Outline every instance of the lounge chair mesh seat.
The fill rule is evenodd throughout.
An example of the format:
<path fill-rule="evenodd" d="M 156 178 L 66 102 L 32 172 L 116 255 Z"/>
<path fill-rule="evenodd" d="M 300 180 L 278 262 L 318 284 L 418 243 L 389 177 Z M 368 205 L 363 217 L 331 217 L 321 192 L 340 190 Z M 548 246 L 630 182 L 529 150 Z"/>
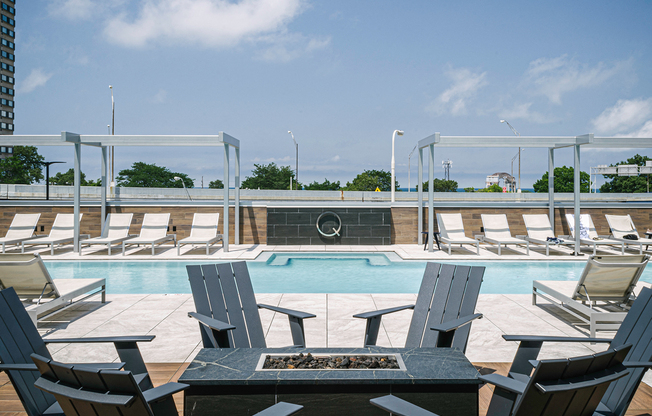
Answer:
<path fill-rule="evenodd" d="M 627 246 L 638 246 L 640 255 L 643 251 L 643 245 L 649 245 L 649 240 L 647 243 L 641 239 L 632 220 L 630 215 L 613 215 L 605 214 L 608 223 L 613 237 L 615 240 L 622 241 Z M 637 236 L 635 240 L 623 238 L 627 235 L 632 235 Z"/>
<path fill-rule="evenodd" d="M 80 256 L 81 254 L 81 248 L 85 245 L 106 245 L 108 250 L 108 255 L 111 255 L 111 251 L 112 245 L 121 243 L 123 251 L 124 253 L 124 241 L 133 237 L 128 234 L 131 223 L 133 217 L 133 213 L 109 213 L 106 217 L 101 236 L 85 240 L 80 242 Z"/>
<path fill-rule="evenodd" d="M 76 303 L 97 295 L 101 295 L 101 303 L 106 302 L 106 279 L 102 278 L 67 279 L 52 279 L 40 256 L 36 253 L 28 253 L 24 254 L 0 254 L 0 289 L 13 288 L 25 305 L 27 312 L 35 324 L 39 318 L 47 316 L 52 313 L 59 312 Z"/>
<path fill-rule="evenodd" d="M 526 245 L 527 254 L 529 255 L 529 242 L 512 236 L 509 227 L 506 215 L 504 214 L 481 214 L 484 232 L 483 241 L 489 243 L 498 245 L 498 255 L 501 255 L 501 245 Z"/>
<path fill-rule="evenodd" d="M 193 222 L 191 228 L 190 236 L 186 238 L 182 239 L 177 242 L 177 255 L 180 255 L 180 246 L 189 244 L 206 245 L 206 255 L 209 255 L 209 246 L 218 241 L 223 241 L 222 235 L 217 233 L 219 221 L 219 213 L 194 213 Z"/>
<path fill-rule="evenodd" d="M 15 214 L 15 215 L 5 236 L 6 237 L 0 237 L 0 242 L 2 246 L 2 253 L 5 253 L 6 245 L 16 245 L 21 243 L 21 242 L 32 238 L 35 228 L 36 227 L 41 214 L 37 213 L 38 214 Z"/>
<path fill-rule="evenodd" d="M 625 244 L 623 241 L 610 238 L 610 236 L 602 235 L 598 234 L 590 214 L 580 214 L 580 243 L 586 245 L 593 247 L 593 254 L 595 257 L 597 250 L 597 246 L 619 246 L 624 256 Z M 566 214 L 566 219 L 570 232 L 572 238 L 575 239 L 575 232 L 574 227 L 575 223 L 574 218 L 574 214 Z"/>
<path fill-rule="evenodd" d="M 122 245 L 122 254 L 125 255 L 125 247 L 131 245 L 144 245 L 151 244 L 151 255 L 155 255 L 155 246 L 172 240 L 176 246 L 176 234 L 167 234 L 170 215 L 169 213 L 145 213 L 141 227 L 140 233 L 138 236 L 125 241 Z"/>
<path fill-rule="evenodd" d="M 634 298 L 634 291 L 641 276 L 649 260 L 649 255 L 610 255 L 608 256 L 590 256 L 580 278 L 577 282 L 569 281 L 533 281 L 532 303 L 536 304 L 537 296 L 544 298 L 553 304 L 560 307 L 580 320 L 584 323 L 589 325 L 591 336 L 595 336 L 597 330 L 616 330 L 627 314 L 629 306 Z"/>
<path fill-rule="evenodd" d="M 50 232 L 48 236 L 37 237 L 21 242 L 21 251 L 23 254 L 26 246 L 45 245 L 50 247 L 51 255 L 54 255 L 55 246 L 74 242 L 74 214 L 65 213 L 58 213 L 55 219 Z M 81 221 L 84 213 L 79 213 L 79 220 Z M 83 235 L 83 237 L 88 237 L 87 235 Z"/>
<path fill-rule="evenodd" d="M 479 241 L 475 239 L 465 236 L 464 227 L 461 213 L 436 213 L 437 221 L 440 233 L 439 241 L 448 245 L 448 254 L 451 255 L 451 249 L 453 244 L 468 245 L 475 245 L 478 256 L 480 254 Z"/>
<path fill-rule="evenodd" d="M 548 256 L 550 247 L 554 247 L 559 245 L 574 246 L 576 242 L 566 239 L 557 238 L 556 242 L 547 240 L 550 238 L 556 238 L 552 228 L 547 214 L 524 214 L 523 218 L 528 234 L 524 239 L 529 242 L 540 245 L 545 245 L 546 251 L 546 256 Z"/>

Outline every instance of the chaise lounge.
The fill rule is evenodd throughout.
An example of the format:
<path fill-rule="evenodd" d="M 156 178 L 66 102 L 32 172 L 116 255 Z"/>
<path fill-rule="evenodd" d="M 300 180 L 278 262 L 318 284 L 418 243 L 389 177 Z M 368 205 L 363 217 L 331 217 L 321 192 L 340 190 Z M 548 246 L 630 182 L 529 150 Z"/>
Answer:
<path fill-rule="evenodd" d="M 556 238 L 552 229 L 548 215 L 544 214 L 524 214 L 523 218 L 528 234 L 524 239 L 532 244 L 545 245 L 546 251 L 546 256 L 549 256 L 549 250 L 551 246 L 557 246 L 561 245 L 570 246 L 574 246 L 576 242 L 568 240 L 564 240 L 560 238 Z"/>
<path fill-rule="evenodd" d="M 106 245 L 108 250 L 108 254 L 110 257 L 112 245 L 122 243 L 122 248 L 124 253 L 124 242 L 129 239 L 135 237 L 128 234 L 133 215 L 132 213 L 111 213 L 107 215 L 102 232 L 101 236 L 93 238 L 80 242 L 80 257 L 82 254 L 82 247 L 85 245 Z"/>
<path fill-rule="evenodd" d="M 188 244 L 206 245 L 206 255 L 209 255 L 209 246 L 218 241 L 223 241 L 223 238 L 221 234 L 217 234 L 219 219 L 219 213 L 194 213 L 193 222 L 191 228 L 190 236 L 186 238 L 182 239 L 177 242 L 177 255 L 180 255 L 181 246 Z"/>
<path fill-rule="evenodd" d="M 638 246 L 640 255 L 643 251 L 643 245 L 648 245 L 649 241 L 646 243 L 641 239 L 632 220 L 630 215 L 613 215 L 605 214 L 605 217 L 609 225 L 613 239 L 618 241 L 622 241 L 626 246 Z M 631 236 L 634 238 L 624 238 L 627 236 Z"/>
<path fill-rule="evenodd" d="M 2 245 L 2 253 L 5 253 L 6 245 L 17 245 L 23 241 L 31 239 L 41 214 L 16 214 L 15 215 L 5 236 L 0 238 L 0 242 Z"/>
<path fill-rule="evenodd" d="M 74 214 L 68 214 L 58 213 L 55 219 L 50 232 L 48 236 L 37 237 L 21 242 L 21 253 L 24 253 L 25 246 L 30 246 L 43 245 L 50 246 L 51 255 L 54 256 L 54 252 L 55 246 L 74 242 Z M 79 237 L 82 238 L 89 238 L 90 236 L 86 234 Z M 80 212 L 79 218 L 81 222 L 83 214 Z"/>
<path fill-rule="evenodd" d="M 529 242 L 512 236 L 510 231 L 508 222 L 505 214 L 483 214 L 481 215 L 484 232 L 484 236 L 478 236 L 483 240 L 482 241 L 498 245 L 498 255 L 501 256 L 501 245 L 526 245 L 526 252 L 529 256 Z"/>
<path fill-rule="evenodd" d="M 475 239 L 465 236 L 464 227 L 461 213 L 456 213 L 444 214 L 436 213 L 437 221 L 440 233 L 439 240 L 443 243 L 448 245 L 448 254 L 451 255 L 451 249 L 453 244 L 459 244 L 461 246 L 465 244 L 475 246 L 478 255 L 480 254 L 479 241 Z"/>
<path fill-rule="evenodd" d="M 580 243 L 586 245 L 593 247 L 593 254 L 595 257 L 598 246 L 620 246 L 621 252 L 624 256 L 625 244 L 623 241 L 612 239 L 608 236 L 604 235 L 598 235 L 590 214 L 580 214 Z M 574 218 L 574 214 L 566 214 L 566 219 L 570 232 L 572 238 L 575 239 L 575 232 L 574 227 L 575 223 Z"/>
<path fill-rule="evenodd" d="M 125 255 L 125 247 L 131 245 L 137 245 L 137 246 L 150 244 L 151 246 L 152 256 L 155 255 L 155 246 L 158 244 L 162 244 L 168 241 L 173 241 L 176 246 L 176 234 L 167 234 L 170 215 L 169 213 L 159 213 L 155 214 L 147 213 L 144 216 L 139 236 L 126 240 L 122 245 L 122 255 Z"/>

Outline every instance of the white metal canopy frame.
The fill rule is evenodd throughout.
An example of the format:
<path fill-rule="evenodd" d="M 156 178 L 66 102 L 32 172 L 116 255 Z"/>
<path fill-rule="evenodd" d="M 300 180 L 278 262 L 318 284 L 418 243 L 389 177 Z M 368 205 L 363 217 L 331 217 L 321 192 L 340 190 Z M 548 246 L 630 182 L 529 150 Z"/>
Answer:
<path fill-rule="evenodd" d="M 235 244 L 240 244 L 239 221 L 240 175 L 240 140 L 220 131 L 217 135 L 82 135 L 64 131 L 59 135 L 14 135 L 0 136 L 0 146 L 74 146 L 74 251 L 79 252 L 79 227 L 81 184 L 81 146 L 100 147 L 102 152 L 101 171 L 102 192 L 101 197 L 102 225 L 106 216 L 107 175 L 108 176 L 107 150 L 108 146 L 154 146 L 183 147 L 189 146 L 200 147 L 224 146 L 224 178 L 223 237 L 224 251 L 229 252 L 229 174 L 230 170 L 229 149 L 233 146 L 235 153 L 235 188 L 234 192 L 235 202 Z"/>
<path fill-rule="evenodd" d="M 554 151 L 561 148 L 574 147 L 574 209 L 575 229 L 579 230 L 580 212 L 580 147 L 587 148 L 631 148 L 635 149 L 644 148 L 652 148 L 652 138 L 604 137 L 595 137 L 593 133 L 577 136 L 442 136 L 438 132 L 423 139 L 418 142 L 418 183 L 423 184 L 423 151 L 425 147 L 429 149 L 428 193 L 428 251 L 433 253 L 434 211 L 434 194 L 433 185 L 434 173 L 435 147 L 484 148 L 497 147 L 548 148 L 548 173 L 549 217 L 554 232 Z M 422 186 L 418 188 L 418 243 L 422 245 L 423 213 L 423 193 Z M 580 255 L 580 233 L 575 233 L 575 254 Z"/>

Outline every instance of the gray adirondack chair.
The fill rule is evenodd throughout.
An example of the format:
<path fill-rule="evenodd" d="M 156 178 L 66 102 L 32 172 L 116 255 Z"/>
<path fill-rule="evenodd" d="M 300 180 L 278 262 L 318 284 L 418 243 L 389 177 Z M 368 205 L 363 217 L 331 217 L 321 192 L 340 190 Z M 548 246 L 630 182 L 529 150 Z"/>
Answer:
<path fill-rule="evenodd" d="M 246 262 L 239 262 L 204 265 L 188 265 L 187 270 L 196 310 L 188 314 L 199 321 L 204 348 L 265 348 L 266 344 L 258 308 L 265 308 L 288 316 L 294 346 L 305 347 L 303 319 L 316 317 L 312 314 L 263 304 L 257 304 Z"/>
<path fill-rule="evenodd" d="M 632 344 L 592 355 L 567 359 L 546 360 L 538 362 L 531 378 L 525 383 L 495 374 L 480 376 L 481 380 L 496 385 L 486 416 L 542 416 L 546 415 L 567 416 L 583 416 L 592 414 L 612 382 L 626 377 L 630 370 L 623 365 L 623 360 L 630 350 Z M 399 398 L 391 395 L 369 400 L 372 404 L 397 416 L 437 416 L 432 413 Z"/>
<path fill-rule="evenodd" d="M 114 343 L 120 359 L 123 363 L 92 364 L 93 367 L 101 366 L 105 368 L 117 368 L 121 365 L 133 372 L 141 387 L 146 390 L 153 387 L 136 342 L 150 342 L 155 336 L 137 336 L 63 339 L 43 339 L 40 335 L 13 288 L 0 291 L 0 362 L 0 371 L 6 371 L 28 415 L 33 416 L 63 414 L 54 397 L 35 388 L 34 383 L 38 377 L 38 371 L 30 357 L 31 353 L 36 353 L 47 358 L 51 357 L 46 345 L 47 343 L 110 342 Z"/>
<path fill-rule="evenodd" d="M 475 309 L 485 268 L 478 266 L 458 266 L 428 262 L 426 267 L 415 305 L 409 305 L 362 313 L 353 316 L 367 320 L 364 343 L 365 347 L 376 345 L 381 322 L 383 315 L 407 309 L 415 309 L 412 318 L 409 328 L 405 347 L 456 347 L 465 353 L 472 321 L 482 317 L 482 314 L 474 314 Z"/>
<path fill-rule="evenodd" d="M 608 343 L 612 349 L 620 347 L 625 344 L 634 345 L 625 360 L 631 363 L 637 363 L 631 370 L 629 374 L 611 385 L 602 399 L 594 415 L 606 415 L 623 416 L 632 400 L 646 370 L 652 366 L 652 289 L 644 288 L 632 305 L 624 320 L 613 339 L 572 337 L 523 336 L 517 335 L 502 335 L 506 341 L 519 341 L 520 345 L 509 372 L 511 378 L 521 381 L 527 381 L 532 368 L 531 361 L 536 359 L 544 342 L 585 342 Z"/>

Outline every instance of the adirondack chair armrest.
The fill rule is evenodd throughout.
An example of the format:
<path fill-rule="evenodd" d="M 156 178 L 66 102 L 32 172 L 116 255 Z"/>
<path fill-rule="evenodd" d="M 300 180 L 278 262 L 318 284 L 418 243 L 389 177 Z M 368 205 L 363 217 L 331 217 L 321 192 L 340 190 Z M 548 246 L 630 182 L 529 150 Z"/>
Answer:
<path fill-rule="evenodd" d="M 383 315 L 407 309 L 414 309 L 415 305 L 406 305 L 402 306 L 373 311 L 357 314 L 352 316 L 356 318 L 367 319 L 379 317 Z"/>
<path fill-rule="evenodd" d="M 312 318 L 316 317 L 316 315 L 304 312 L 283 308 L 278 307 L 270 305 L 262 304 L 257 304 L 258 308 L 262 308 L 266 309 L 285 314 L 286 315 L 294 317 L 298 319 L 305 319 Z"/>
<path fill-rule="evenodd" d="M 479 378 L 480 380 L 486 383 L 492 384 L 503 389 L 513 393 L 520 394 L 524 393 L 527 386 L 527 384 L 517 380 L 496 374 L 480 375 Z"/>
<path fill-rule="evenodd" d="M 392 395 L 387 395 L 381 397 L 370 399 L 371 404 L 379 408 L 392 414 L 414 416 L 438 416 L 438 415 L 423 409 L 409 402 Z"/>
<path fill-rule="evenodd" d="M 582 389 L 588 389 L 606 382 L 611 382 L 621 378 L 629 374 L 628 370 L 621 366 L 618 367 L 616 369 L 604 371 L 605 375 L 601 377 L 578 377 L 576 381 L 570 381 L 561 384 L 556 381 L 552 382 L 547 382 L 535 383 L 535 387 L 544 394 L 567 391 L 569 389 L 568 385 L 572 384 L 573 390 L 578 391 Z"/>
<path fill-rule="evenodd" d="M 218 331 L 232 330 L 236 328 L 235 326 L 229 324 L 215 319 L 195 312 L 189 312 L 188 316 L 194 318 L 204 325 L 208 327 L 213 330 Z"/>
<path fill-rule="evenodd" d="M 444 323 L 436 325 L 429 329 L 441 332 L 448 332 L 456 330 L 461 327 L 465 325 L 470 324 L 473 320 L 478 319 L 482 319 L 483 315 L 479 313 L 461 318 Z"/>
<path fill-rule="evenodd" d="M 148 403 L 159 401 L 165 399 L 173 394 L 177 393 L 186 389 L 191 386 L 186 384 L 173 382 L 170 382 L 163 385 L 147 390 L 143 392 L 143 396 Z"/>
<path fill-rule="evenodd" d="M 44 338 L 43 340 L 46 344 L 51 343 L 123 343 L 146 342 L 150 342 L 156 337 L 153 335 L 145 335 L 143 336 L 122 336 L 100 337 L 74 338 L 49 338 L 51 339 Z"/>
<path fill-rule="evenodd" d="M 279 402 L 274 405 L 262 411 L 255 414 L 254 416 L 290 416 L 298 412 L 303 409 L 303 406 L 290 403 L 286 402 Z"/>
<path fill-rule="evenodd" d="M 602 343 L 608 343 L 612 341 L 612 339 L 602 338 L 573 337 L 545 336 L 520 335 L 505 335 L 501 336 L 507 341 L 526 342 L 579 342 Z"/>
<path fill-rule="evenodd" d="M 652 368 L 652 362 L 642 362 L 626 361 L 622 362 L 623 366 L 624 366 L 628 368 Z M 1 370 L 1 365 L 0 368 Z"/>
<path fill-rule="evenodd" d="M 38 369 L 35 364 L 0 364 L 0 371 L 9 371 L 13 370 L 18 371 L 38 371 Z"/>

